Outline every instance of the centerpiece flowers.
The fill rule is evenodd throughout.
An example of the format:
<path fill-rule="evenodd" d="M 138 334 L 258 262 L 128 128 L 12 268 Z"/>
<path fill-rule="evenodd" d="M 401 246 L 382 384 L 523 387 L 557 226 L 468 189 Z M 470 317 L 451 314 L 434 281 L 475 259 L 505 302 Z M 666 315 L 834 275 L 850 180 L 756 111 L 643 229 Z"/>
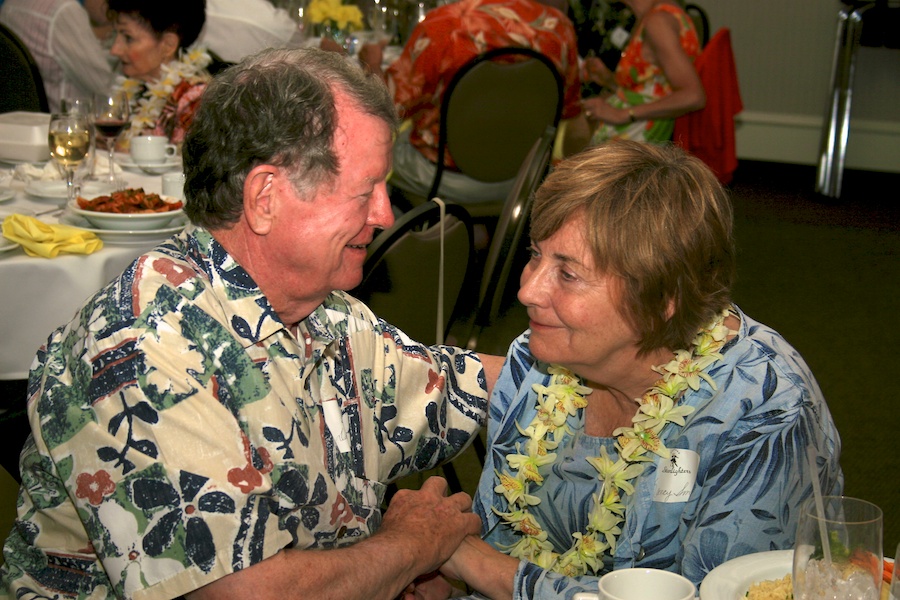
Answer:
<path fill-rule="evenodd" d="M 305 16 L 314 27 L 317 35 L 324 37 L 330 37 L 343 46 L 351 33 L 364 28 L 362 11 L 354 4 L 344 4 L 339 0 L 311 0 L 306 10 Z"/>

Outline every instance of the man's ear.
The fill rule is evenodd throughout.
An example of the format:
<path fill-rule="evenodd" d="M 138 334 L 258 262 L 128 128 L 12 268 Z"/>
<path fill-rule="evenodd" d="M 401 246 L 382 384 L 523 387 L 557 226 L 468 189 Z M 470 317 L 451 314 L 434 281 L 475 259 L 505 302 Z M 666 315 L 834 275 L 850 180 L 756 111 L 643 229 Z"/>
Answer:
<path fill-rule="evenodd" d="M 258 165 L 249 172 L 244 182 L 243 203 L 243 213 L 249 227 L 253 232 L 259 235 L 265 235 L 270 232 L 274 218 L 274 212 L 276 208 L 277 197 L 275 190 L 274 179 L 278 170 L 270 165 Z"/>

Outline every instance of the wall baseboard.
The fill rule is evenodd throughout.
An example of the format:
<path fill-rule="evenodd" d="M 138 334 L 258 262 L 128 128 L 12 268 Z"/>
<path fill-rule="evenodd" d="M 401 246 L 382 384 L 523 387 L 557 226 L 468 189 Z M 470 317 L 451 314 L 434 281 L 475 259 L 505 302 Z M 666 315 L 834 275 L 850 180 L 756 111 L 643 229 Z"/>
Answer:
<path fill-rule="evenodd" d="M 809 165 L 817 165 L 823 119 L 804 115 L 795 115 L 744 111 L 736 117 L 736 142 L 738 158 L 743 159 Z M 860 120 L 851 118 L 850 129 L 845 168 L 862 170 L 900 173 L 900 122 L 888 121 Z"/>

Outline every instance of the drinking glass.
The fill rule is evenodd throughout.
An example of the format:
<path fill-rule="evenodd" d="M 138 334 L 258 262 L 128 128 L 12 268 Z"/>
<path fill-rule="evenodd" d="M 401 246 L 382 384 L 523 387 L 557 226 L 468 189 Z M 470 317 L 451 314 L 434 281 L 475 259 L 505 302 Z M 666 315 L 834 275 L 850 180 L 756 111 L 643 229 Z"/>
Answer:
<path fill-rule="evenodd" d="M 825 496 L 819 508 L 813 498 L 805 504 L 799 515 L 793 562 L 793 590 L 795 600 L 879 600 L 883 566 L 882 555 L 883 516 L 880 507 L 863 500 L 844 496 Z"/>
<path fill-rule="evenodd" d="M 64 171 L 67 189 L 67 198 L 70 202 L 75 199 L 74 173 L 77 168 L 85 159 L 90 148 L 91 130 L 90 118 L 86 115 L 80 113 L 52 114 L 48 130 L 48 143 L 51 156 Z"/>
<path fill-rule="evenodd" d="M 91 124 L 93 123 L 93 102 L 91 98 L 73 97 L 64 97 L 60 99 L 60 108 L 59 113 L 64 114 L 81 114 L 86 116 Z M 76 170 L 75 175 L 75 181 L 93 178 L 96 158 L 96 134 L 92 126 L 91 128 L 91 136 L 88 154 Z"/>
<path fill-rule="evenodd" d="M 895 555 L 893 571 L 890 585 L 889 600 L 900 600 L 900 574 L 898 574 L 897 562 L 900 560 L 900 544 L 898 544 Z"/>
<path fill-rule="evenodd" d="M 108 183 L 116 189 L 124 188 L 124 182 L 116 179 L 114 165 L 114 154 L 118 137 L 129 124 L 130 110 L 128 95 L 124 92 L 120 91 L 97 96 L 94 102 L 94 126 L 98 135 L 104 139 L 108 150 L 108 164 L 109 170 Z"/>

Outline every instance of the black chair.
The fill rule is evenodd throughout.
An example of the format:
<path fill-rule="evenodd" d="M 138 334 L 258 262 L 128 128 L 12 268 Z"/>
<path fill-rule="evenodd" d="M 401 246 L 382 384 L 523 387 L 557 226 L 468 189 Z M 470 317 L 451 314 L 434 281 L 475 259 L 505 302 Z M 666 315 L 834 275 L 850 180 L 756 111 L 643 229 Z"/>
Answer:
<path fill-rule="evenodd" d="M 479 335 L 484 328 L 495 322 L 502 309 L 508 281 L 516 259 L 520 251 L 530 216 L 534 193 L 548 172 L 556 131 L 556 127 L 547 127 L 542 135 L 532 146 L 520 169 L 515 182 L 501 213 L 485 262 L 477 305 L 467 338 L 467 347 L 472 350 L 476 349 Z"/>
<path fill-rule="evenodd" d="M 16 111 L 23 111 L 49 113 L 49 106 L 42 78 L 31 53 L 18 36 L 4 25 L 0 24 L 0 113 Z"/>
<path fill-rule="evenodd" d="M 467 198 L 454 198 L 439 188 L 445 169 L 444 159 L 448 150 L 460 172 L 480 182 L 496 183 L 513 179 L 535 140 L 539 138 L 547 126 L 557 127 L 562 112 L 563 98 L 563 80 L 557 68 L 549 58 L 530 48 L 509 47 L 490 50 L 471 60 L 453 76 L 442 98 L 438 152 L 439 160 L 428 198 L 400 189 L 409 203 L 415 205 L 438 196 L 445 200 L 464 204 L 473 217 L 496 217 L 502 209 L 505 196 L 486 202 L 467 202 Z"/>
<path fill-rule="evenodd" d="M 456 314 L 468 309 L 458 302 L 473 272 L 474 258 L 472 225 L 468 212 L 460 205 L 446 203 L 443 222 L 439 204 L 431 201 L 403 214 L 391 228 L 380 233 L 370 245 L 361 284 L 349 293 L 365 302 L 377 315 L 404 331 L 413 339 L 426 343 L 442 343 Z M 441 244 L 441 224 L 444 238 Z"/>
<path fill-rule="evenodd" d="M 700 47 L 703 48 L 708 44 L 710 37 L 710 28 L 708 16 L 705 10 L 697 4 L 689 3 L 684 6 L 685 12 L 690 16 L 694 23 L 700 43 Z"/>

